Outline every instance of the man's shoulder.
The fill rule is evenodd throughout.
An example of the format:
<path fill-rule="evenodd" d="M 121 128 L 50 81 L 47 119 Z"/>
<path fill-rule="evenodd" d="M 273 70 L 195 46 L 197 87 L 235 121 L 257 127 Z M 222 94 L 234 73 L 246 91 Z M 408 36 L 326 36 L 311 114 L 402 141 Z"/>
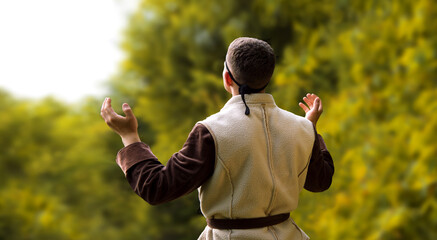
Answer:
<path fill-rule="evenodd" d="M 220 111 L 216 113 L 211 115 L 204 119 L 198 122 L 200 124 L 207 126 L 211 124 L 211 123 L 219 120 L 220 119 L 224 118 L 224 115 L 222 111 Z"/>
<path fill-rule="evenodd" d="M 296 114 L 290 111 L 277 107 L 276 108 L 280 113 L 284 117 L 296 121 L 304 123 L 312 123 L 309 120 L 302 116 Z"/>

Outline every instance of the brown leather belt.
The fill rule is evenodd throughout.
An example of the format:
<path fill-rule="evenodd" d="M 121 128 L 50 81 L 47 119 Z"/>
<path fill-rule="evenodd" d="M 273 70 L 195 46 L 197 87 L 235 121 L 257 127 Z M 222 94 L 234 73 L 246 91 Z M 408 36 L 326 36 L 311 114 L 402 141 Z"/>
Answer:
<path fill-rule="evenodd" d="M 275 225 L 285 221 L 290 217 L 290 213 L 280 214 L 276 215 L 257 218 L 237 219 L 206 219 L 208 226 L 215 229 L 247 229 L 260 228 Z"/>

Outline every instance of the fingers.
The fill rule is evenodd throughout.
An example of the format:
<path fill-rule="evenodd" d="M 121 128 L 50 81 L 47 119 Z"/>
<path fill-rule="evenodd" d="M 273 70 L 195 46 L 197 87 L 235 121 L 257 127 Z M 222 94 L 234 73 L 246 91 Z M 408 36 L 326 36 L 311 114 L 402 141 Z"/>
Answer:
<path fill-rule="evenodd" d="M 310 110 L 313 106 L 313 101 L 310 100 L 310 97 L 312 96 L 308 96 L 310 94 L 307 94 L 306 98 L 305 96 L 303 99 L 308 106 Z"/>
<path fill-rule="evenodd" d="M 111 99 L 109 98 L 105 98 L 105 99 L 102 106 L 101 111 L 101 115 L 107 123 L 112 121 L 112 120 L 117 118 L 119 115 L 115 113 L 115 112 L 112 108 L 111 103 Z"/>
<path fill-rule="evenodd" d="M 305 97 L 303 97 L 303 99 L 308 106 L 309 108 L 310 111 L 313 107 L 315 99 L 317 96 L 314 94 L 307 93 Z"/>
<path fill-rule="evenodd" d="M 313 108 L 317 111 L 319 111 L 319 108 L 321 104 L 320 102 L 320 98 L 317 97 L 314 101 L 314 105 Z"/>
<path fill-rule="evenodd" d="M 112 101 L 109 97 L 106 99 L 107 107 L 111 108 L 112 106 L 111 105 L 111 101 Z"/>
<path fill-rule="evenodd" d="M 108 98 L 105 98 L 105 99 L 102 104 L 101 110 L 101 114 L 102 118 L 106 119 L 105 118 L 107 114 L 106 115 L 107 104 Z"/>
<path fill-rule="evenodd" d="M 312 102 L 313 102 L 314 105 L 314 101 L 319 97 L 315 94 L 311 93 L 312 94 L 309 93 L 305 96 Z"/>
<path fill-rule="evenodd" d="M 107 99 L 106 97 L 102 104 L 101 110 L 101 114 L 102 113 L 106 103 L 106 99 Z"/>
<path fill-rule="evenodd" d="M 317 97 L 316 100 L 317 102 L 318 100 L 318 108 L 317 108 L 320 113 L 324 112 L 323 111 L 323 107 L 321 99 Z"/>
<path fill-rule="evenodd" d="M 305 111 L 306 114 L 309 110 L 309 109 L 306 105 L 301 102 L 299 102 L 299 106 Z"/>
<path fill-rule="evenodd" d="M 307 105 L 308 105 L 310 109 L 314 107 L 313 106 L 315 103 L 316 99 L 320 99 L 319 98 L 316 94 L 308 93 L 307 93 L 305 97 L 303 99 Z"/>
<path fill-rule="evenodd" d="M 132 110 L 128 104 L 126 103 L 125 102 L 122 106 L 123 111 L 125 114 L 127 118 L 135 118 L 135 117 Z"/>
<path fill-rule="evenodd" d="M 111 99 L 109 98 L 105 98 L 105 100 L 103 102 L 101 109 L 101 115 L 102 117 L 107 123 L 112 121 L 114 120 L 122 119 L 126 118 L 122 116 L 117 114 L 113 109 L 111 105 Z M 122 109 L 128 119 L 135 118 L 135 117 L 131 108 L 127 103 L 125 103 L 122 105 Z"/>
<path fill-rule="evenodd" d="M 303 99 L 306 104 L 306 106 L 304 103 L 300 102 L 299 105 L 305 112 L 311 111 L 313 109 L 319 112 L 323 112 L 323 108 L 321 100 L 316 94 L 309 93 L 308 92 L 304 98 L 303 96 Z"/>
<path fill-rule="evenodd" d="M 111 99 L 109 98 L 107 98 L 106 105 L 106 110 L 110 115 L 115 116 L 117 115 L 113 109 L 111 103 Z"/>

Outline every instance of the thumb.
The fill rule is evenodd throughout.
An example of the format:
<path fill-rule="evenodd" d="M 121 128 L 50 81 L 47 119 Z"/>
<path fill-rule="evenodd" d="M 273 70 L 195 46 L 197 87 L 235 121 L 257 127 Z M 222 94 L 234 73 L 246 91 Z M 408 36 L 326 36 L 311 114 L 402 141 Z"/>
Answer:
<path fill-rule="evenodd" d="M 314 102 L 314 104 L 313 108 L 316 109 L 317 112 L 319 109 L 320 103 L 320 99 L 318 98 L 316 98 Z"/>
<path fill-rule="evenodd" d="M 126 103 L 125 102 L 122 106 L 122 109 L 125 114 L 127 118 L 135 118 L 135 117 L 132 110 L 128 104 Z"/>

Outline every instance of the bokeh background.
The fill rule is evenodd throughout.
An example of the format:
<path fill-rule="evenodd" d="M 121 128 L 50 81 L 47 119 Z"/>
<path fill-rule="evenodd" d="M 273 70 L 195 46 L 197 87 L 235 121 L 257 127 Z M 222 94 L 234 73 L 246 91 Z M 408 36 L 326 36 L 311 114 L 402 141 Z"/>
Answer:
<path fill-rule="evenodd" d="M 325 110 L 318 126 L 335 161 L 336 171 L 331 188 L 323 193 L 302 192 L 299 207 L 291 216 L 312 239 L 437 239 L 437 41 L 437 5 L 434 0 L 353 0 L 292 0 L 218 0 L 200 1 L 178 0 L 143 0 L 128 18 L 121 44 L 125 57 L 107 84 L 117 112 L 124 101 L 130 103 L 139 119 L 141 140 L 152 146 L 154 153 L 164 162 L 181 147 L 194 124 L 220 109 L 230 96 L 223 90 L 221 76 L 227 45 L 239 36 L 250 36 L 268 41 L 277 53 L 277 65 L 271 85 L 267 88 L 281 108 L 303 115 L 297 104 L 306 92 L 316 93 L 322 98 Z M 88 97 L 74 103 L 68 103 L 49 97 L 36 100 L 23 99 L 1 89 L 0 94 L 0 239 L 196 239 L 206 224 L 199 211 L 196 192 L 174 202 L 152 207 L 134 194 L 114 160 L 117 152 L 122 146 L 119 137 L 109 130 L 99 115 L 102 98 Z"/>

